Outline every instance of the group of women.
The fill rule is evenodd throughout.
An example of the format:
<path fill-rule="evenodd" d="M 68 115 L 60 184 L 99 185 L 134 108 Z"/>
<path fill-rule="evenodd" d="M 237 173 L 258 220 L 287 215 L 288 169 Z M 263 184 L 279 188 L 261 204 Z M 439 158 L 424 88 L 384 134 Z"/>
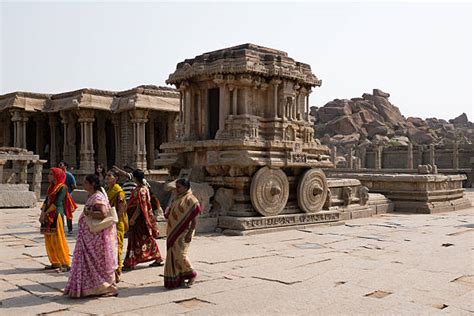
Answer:
<path fill-rule="evenodd" d="M 86 176 L 83 185 L 88 194 L 88 198 L 78 222 L 77 238 L 71 266 L 68 247 L 64 231 L 64 217 L 67 212 L 72 212 L 77 207 L 66 189 L 64 171 L 58 168 L 51 168 L 48 177 L 50 183 L 40 217 L 41 231 L 45 236 L 46 251 L 51 264 L 45 268 L 71 272 L 63 294 L 74 298 L 90 296 L 117 296 L 117 283 L 120 281 L 122 270 L 132 270 L 140 263 L 154 261 L 150 266 L 162 265 L 163 259 L 155 239 L 158 235 L 150 201 L 150 192 L 142 170 L 136 169 L 132 174 L 137 185 L 127 202 L 124 192 L 117 182 L 119 177 L 114 170 L 107 171 L 105 178 L 106 189 L 102 189 L 100 177 L 93 174 Z M 167 220 L 167 253 L 164 270 L 164 287 L 169 288 L 191 286 L 196 278 L 196 274 L 187 256 L 188 249 L 195 230 L 197 216 L 201 209 L 198 201 L 191 192 L 189 180 L 178 179 L 170 205 L 164 213 Z M 122 266 L 122 250 L 124 242 L 124 235 L 128 230 L 128 243 L 125 258 Z"/>

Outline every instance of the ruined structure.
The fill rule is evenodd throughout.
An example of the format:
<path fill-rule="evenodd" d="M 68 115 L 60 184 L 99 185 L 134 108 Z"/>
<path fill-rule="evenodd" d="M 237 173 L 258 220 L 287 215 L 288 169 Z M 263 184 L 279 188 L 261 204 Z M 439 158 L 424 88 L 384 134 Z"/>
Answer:
<path fill-rule="evenodd" d="M 22 148 L 0 147 L 0 208 L 27 207 L 33 207 L 40 198 L 43 165 L 46 161 L 39 159 L 39 156 Z M 31 176 L 28 178 L 28 167 L 31 171 Z M 16 170 L 16 173 L 11 170 Z"/>
<path fill-rule="evenodd" d="M 0 96 L 0 146 L 23 148 L 33 152 L 43 159 L 47 160 L 46 167 L 57 166 L 60 160 L 65 160 L 74 170 L 74 175 L 79 176 L 93 172 L 96 164 L 100 163 L 107 167 L 128 165 L 132 167 L 146 169 L 152 179 L 157 172 L 154 164 L 160 144 L 175 138 L 175 126 L 179 108 L 179 93 L 175 89 L 152 86 L 141 86 L 129 90 L 118 92 L 90 89 L 84 89 L 52 95 L 24 92 L 15 92 Z"/>
<path fill-rule="evenodd" d="M 333 168 L 329 154 L 329 149 L 314 138 L 314 130 L 309 111 L 309 96 L 313 88 L 322 84 L 312 72 L 309 65 L 294 61 L 285 52 L 250 44 L 246 44 L 203 54 L 178 64 L 175 72 L 169 76 L 167 83 L 176 85 L 181 93 L 181 99 L 177 141 L 161 145 L 163 151 L 157 163 L 170 168 L 172 176 L 176 176 L 181 169 L 193 169 L 191 180 L 209 182 L 216 191 L 216 201 L 219 206 L 219 228 L 231 230 L 242 230 L 333 221 L 339 220 L 339 211 L 323 210 L 330 187 L 324 173 L 319 168 Z M 353 199 L 347 199 L 345 206 L 359 201 L 359 190 L 354 190 Z M 343 190 L 336 185 L 333 197 L 337 202 Z M 361 186 L 358 181 L 354 185 L 357 189 Z"/>

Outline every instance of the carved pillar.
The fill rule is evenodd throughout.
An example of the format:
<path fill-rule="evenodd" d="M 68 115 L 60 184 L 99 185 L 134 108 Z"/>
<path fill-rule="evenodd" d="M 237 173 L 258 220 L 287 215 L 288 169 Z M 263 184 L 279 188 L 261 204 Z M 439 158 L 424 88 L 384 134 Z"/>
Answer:
<path fill-rule="evenodd" d="M 222 133 L 224 133 L 225 129 L 225 122 L 230 112 L 230 106 L 229 102 L 227 102 L 229 94 L 227 87 L 224 83 L 219 82 L 218 86 L 219 88 L 219 129 L 216 134 L 216 138 Z M 207 122 L 208 125 L 211 122 Z"/>
<path fill-rule="evenodd" d="M 44 118 L 41 114 L 40 116 L 35 116 L 34 121 L 35 119 L 36 131 L 36 144 L 35 153 L 41 157 L 44 155 L 44 151 L 43 153 L 44 147 Z"/>
<path fill-rule="evenodd" d="M 336 165 L 337 149 L 337 148 L 334 144 L 331 148 L 331 153 L 330 151 L 331 157 L 331 162 L 335 165 Z"/>
<path fill-rule="evenodd" d="M 453 144 L 453 169 L 458 169 L 459 167 L 459 150 L 458 143 L 456 140 Z"/>
<path fill-rule="evenodd" d="M 36 197 L 39 202 L 40 198 L 41 191 L 42 175 L 43 165 L 44 161 L 39 160 L 34 162 L 33 177 L 32 186 L 36 196 Z"/>
<path fill-rule="evenodd" d="M 184 112 L 184 119 L 183 117 L 184 123 L 184 135 L 185 139 L 189 139 L 190 138 L 191 118 L 191 103 L 192 105 L 191 92 L 189 88 L 189 86 L 185 91 L 185 100 L 184 109 L 183 114 Z"/>
<path fill-rule="evenodd" d="M 106 136 L 105 123 L 106 123 L 104 115 L 98 115 L 97 122 L 97 143 L 98 149 L 97 147 L 98 152 L 97 157 L 98 162 L 102 164 L 106 169 L 108 168 L 107 163 Z"/>
<path fill-rule="evenodd" d="M 25 148 L 26 148 L 26 123 L 28 120 L 28 118 L 24 112 L 20 110 L 14 110 L 11 112 L 12 116 L 11 121 L 13 122 L 14 126 L 14 147 Z"/>
<path fill-rule="evenodd" d="M 22 184 L 27 184 L 27 169 L 28 161 L 24 160 L 20 160 L 22 161 L 18 161 L 19 171 L 19 183 Z"/>
<path fill-rule="evenodd" d="M 63 125 L 63 152 L 62 159 L 68 163 L 69 163 L 70 159 L 68 141 L 68 113 L 64 111 L 60 111 L 61 122 Z"/>
<path fill-rule="evenodd" d="M 411 143 L 408 144 L 407 153 L 407 169 L 412 169 L 414 168 L 413 155 L 413 144 Z"/>
<path fill-rule="evenodd" d="M 381 169 L 382 167 L 382 162 L 381 164 L 382 156 L 382 147 L 378 145 L 374 148 L 375 157 L 374 161 L 375 163 L 375 169 Z"/>
<path fill-rule="evenodd" d="M 113 115 L 112 118 L 112 123 L 114 127 L 114 131 L 115 149 L 115 165 L 122 167 L 121 146 L 121 137 L 120 120 L 120 116 L 118 115 Z"/>
<path fill-rule="evenodd" d="M 274 91 L 273 98 L 273 106 L 274 118 L 277 119 L 279 118 L 278 111 L 278 86 L 281 82 L 281 80 L 272 80 L 271 82 L 273 86 L 273 93 Z"/>
<path fill-rule="evenodd" d="M 76 124 L 76 119 L 73 113 L 69 111 L 60 111 L 61 122 L 63 125 L 63 160 L 67 162 L 71 166 L 76 167 Z"/>
<path fill-rule="evenodd" d="M 50 149 L 49 147 L 50 157 L 49 161 L 50 163 L 50 168 L 53 167 L 57 166 L 58 163 L 57 158 L 57 145 L 56 132 L 57 128 L 58 120 L 55 115 L 56 114 L 50 114 L 49 117 L 50 137 Z"/>
<path fill-rule="evenodd" d="M 4 174 L 4 166 L 6 162 L 6 160 L 0 160 L 0 183 L 2 183 L 5 181 L 3 180 Z"/>
<path fill-rule="evenodd" d="M 133 126 L 133 161 L 132 163 L 134 167 L 139 169 L 146 170 L 147 164 L 146 155 L 145 132 L 145 124 L 147 121 L 148 111 L 144 110 L 135 110 L 129 112 Z M 189 117 L 189 110 L 186 115 Z"/>
<path fill-rule="evenodd" d="M 366 168 L 366 147 L 361 147 L 363 148 L 359 148 L 360 162 L 360 168 Z"/>
<path fill-rule="evenodd" d="M 352 169 L 353 167 L 353 149 L 352 146 L 349 150 L 348 159 L 348 168 Z"/>
<path fill-rule="evenodd" d="M 79 110 L 78 113 L 79 118 L 78 121 L 80 123 L 81 133 L 80 159 L 80 169 L 85 173 L 93 173 L 95 168 L 94 157 L 93 134 L 93 122 L 95 121 L 94 114 L 94 110 Z"/>
<path fill-rule="evenodd" d="M 307 112 L 306 117 L 308 122 L 311 122 L 310 116 L 309 101 L 309 95 L 311 92 L 312 91 L 308 91 L 308 94 L 306 96 L 306 114 Z"/>
<path fill-rule="evenodd" d="M 237 109 L 238 101 L 238 95 L 239 89 L 236 87 L 234 87 L 233 92 L 232 110 L 232 115 L 237 115 L 238 113 Z"/>
<path fill-rule="evenodd" d="M 430 163 L 433 167 L 435 164 L 435 148 L 434 144 L 430 144 L 429 147 L 429 165 Z"/>
<path fill-rule="evenodd" d="M 11 120 L 8 114 L 2 119 L 3 133 L 3 142 L 1 145 L 1 146 L 8 147 L 12 147 L 11 140 L 11 135 L 10 137 L 11 129 Z"/>
<path fill-rule="evenodd" d="M 148 136 L 147 141 L 148 139 L 147 150 L 147 159 L 148 169 L 154 169 L 155 153 L 155 119 L 152 117 L 150 117 L 147 124 L 146 123 L 146 128 Z"/>

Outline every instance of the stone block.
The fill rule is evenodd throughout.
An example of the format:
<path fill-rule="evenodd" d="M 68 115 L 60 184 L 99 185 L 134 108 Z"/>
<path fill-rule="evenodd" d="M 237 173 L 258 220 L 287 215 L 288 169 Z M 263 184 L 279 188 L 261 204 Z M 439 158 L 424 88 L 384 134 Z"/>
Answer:
<path fill-rule="evenodd" d="M 31 208 L 36 206 L 37 201 L 35 193 L 30 191 L 0 191 L 0 208 Z"/>
<path fill-rule="evenodd" d="M 12 191 L 16 192 L 29 191 L 29 185 L 27 184 L 12 184 L 0 183 L 0 192 L 5 191 Z"/>

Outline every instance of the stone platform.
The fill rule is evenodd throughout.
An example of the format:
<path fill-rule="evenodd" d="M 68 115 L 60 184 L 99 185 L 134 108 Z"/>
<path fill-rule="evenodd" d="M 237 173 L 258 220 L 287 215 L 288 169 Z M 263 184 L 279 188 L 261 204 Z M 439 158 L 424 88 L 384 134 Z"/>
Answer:
<path fill-rule="evenodd" d="M 310 214 L 303 213 L 261 217 L 241 217 L 223 216 L 219 217 L 219 222 L 218 224 L 219 228 L 223 229 L 223 233 L 229 235 L 244 235 L 244 232 L 276 228 L 294 226 L 319 224 L 339 221 L 340 215 L 338 211 L 324 211 L 316 213 Z"/>
<path fill-rule="evenodd" d="M 426 214 L 457 210 L 467 208 L 471 206 L 471 202 L 464 196 L 464 190 L 461 183 L 466 179 L 465 175 L 451 175 L 431 174 L 427 175 L 411 174 L 390 174 L 342 173 L 331 173 L 329 176 L 339 178 L 352 178 L 357 179 L 372 192 L 382 194 L 395 203 L 394 211 L 399 212 L 422 213 Z"/>

